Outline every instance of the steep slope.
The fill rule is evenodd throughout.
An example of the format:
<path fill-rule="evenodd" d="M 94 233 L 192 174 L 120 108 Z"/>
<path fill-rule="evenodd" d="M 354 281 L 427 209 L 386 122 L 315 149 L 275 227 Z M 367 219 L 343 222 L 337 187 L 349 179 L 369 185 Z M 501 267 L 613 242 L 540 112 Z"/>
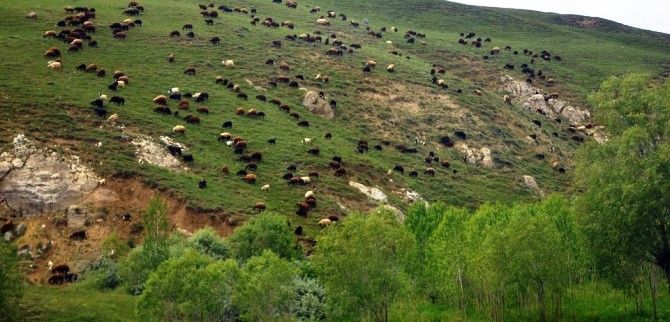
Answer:
<path fill-rule="evenodd" d="M 480 8 L 439 1 L 315 1 L 292 8 L 269 1 L 234 1 L 226 6 L 255 9 L 260 23 L 250 25 L 250 14 L 219 12 L 212 25 L 206 24 L 196 1 L 148 1 L 143 1 L 144 13 L 130 19 L 141 19 L 143 25 L 128 29 L 126 39 L 115 39 L 107 26 L 125 19 L 126 6 L 97 0 L 80 4 L 96 8 L 94 39 L 99 46 L 69 53 L 63 41 L 41 37 L 46 30 L 62 30 L 53 25 L 67 15 L 62 8 L 73 3 L 66 1 L 41 1 L 5 4 L 8 19 L 0 26 L 5 45 L 0 51 L 5 58 L 0 84 L 1 143 L 8 145 L 16 134 L 24 133 L 33 140 L 78 154 L 104 177 L 139 177 L 150 186 L 168 190 L 188 200 L 191 208 L 246 219 L 256 202 L 265 202 L 269 211 L 285 214 L 314 234 L 319 217 L 368 208 L 377 205 L 348 184 L 353 181 L 381 188 L 394 206 L 404 209 L 403 190 L 417 191 L 428 202 L 440 201 L 471 207 L 487 201 L 510 201 L 536 199 L 542 194 L 526 186 L 525 176 L 533 176 L 543 193 L 570 191 L 572 155 L 580 143 L 571 138 L 586 135 L 571 132 L 566 117 L 547 117 L 523 106 L 527 98 L 515 97 L 510 105 L 503 101 L 501 76 L 508 74 L 522 83 L 527 78 L 518 67 L 525 62 L 550 77 L 533 79 L 533 85 L 546 95 L 557 92 L 559 99 L 585 110 L 585 95 L 609 75 L 638 71 L 660 73 L 669 45 L 650 33 L 585 30 L 557 23 L 556 15 L 514 10 Z M 196 160 L 180 172 L 137 162 L 134 138 L 149 136 L 157 143 L 162 135 L 187 147 Z M 202 104 L 190 99 L 190 110 L 179 110 L 179 117 L 155 113 L 152 98 L 176 86 L 184 93 L 208 92 L 211 97 Z M 262 152 L 255 185 L 246 183 L 236 173 L 246 167 L 225 143 L 216 141 L 223 130 L 248 142 L 247 152 Z M 337 101 L 333 121 L 312 114 L 302 105 L 304 89 L 320 92 Z M 95 114 L 89 104 L 100 93 L 125 97 L 125 105 L 104 104 L 109 114 L 118 113 L 119 121 L 114 125 Z M 290 188 L 282 177 L 291 163 L 296 165 L 301 176 L 319 172 L 311 185 Z M 319 204 L 305 219 L 294 214 L 306 190 L 315 189 Z M 298 121 L 271 104 L 254 99 L 258 95 L 279 99 L 311 124 L 308 128 L 295 125 Z M 63 70 L 46 69 L 45 50 L 55 45 L 62 50 Z M 114 93 L 107 88 L 116 69 L 128 75 L 130 84 Z M 458 44 L 461 33 L 493 38 L 479 47 Z M 77 65 L 94 63 L 108 71 L 104 78 L 76 70 Z M 347 176 L 337 178 L 328 163 L 333 156 L 342 156 Z M 218 75 L 240 86 L 248 100 L 214 81 Z M 266 16 L 277 22 L 292 21 L 296 29 L 270 28 L 260 24 Z M 290 41 L 285 36 L 307 33 L 314 37 L 319 29 L 322 42 Z M 563 59 L 544 61 L 522 53 L 525 48 L 537 53 L 545 50 Z M 236 108 L 263 110 L 265 118 L 251 118 L 235 115 Z M 430 68 L 444 68 L 445 74 L 436 74 L 449 86 L 445 89 L 431 83 Z M 430 151 L 450 164 L 449 169 L 423 160 Z M 337 39 L 347 47 L 342 56 L 325 54 Z M 328 26 L 320 26 L 315 21 L 329 9 L 336 11 Z M 404 36 L 408 29 L 427 35 L 410 44 Z M 285 84 L 269 85 L 279 77 L 299 82 L 298 89 Z M 186 124 L 182 118 L 190 113 L 201 118 L 200 124 Z M 368 141 L 369 151 L 362 153 L 356 151 L 359 140 Z M 183 136 L 170 131 L 178 123 L 188 128 Z M 407 172 L 387 175 L 387 170 L 401 164 Z M 362 71 L 369 59 L 378 62 L 369 74 Z M 187 37 L 183 25 L 193 24 L 194 38 Z M 446 135 L 455 142 L 452 148 L 439 143 Z M 369 35 L 366 26 L 375 32 L 386 26 L 380 38 Z M 402 153 L 393 147 L 402 145 L 419 153 Z M 234 59 L 235 68 L 223 68 L 221 61 Z M 514 49 L 490 56 L 493 47 Z M 210 114 L 198 114 L 194 108 L 206 105 Z M 29 10 L 39 13 L 35 21 L 24 17 Z M 233 129 L 221 129 L 222 122 L 232 119 Z M 424 175 L 424 168 L 435 167 L 436 176 Z M 187 67 L 197 68 L 194 77 L 183 73 Z M 207 189 L 198 189 L 198 180 L 207 179 Z M 314 78 L 317 74 L 330 76 L 327 83 Z M 282 60 L 288 63 L 290 71 L 278 69 Z M 319 156 L 308 154 L 308 149 L 319 147 Z M 214 35 L 221 38 L 219 45 L 208 42 Z M 170 100 L 167 106 L 176 112 L 178 103 Z M 313 138 L 310 147 L 301 143 L 302 138 Z M 176 54 L 173 64 L 165 59 L 170 52 Z M 223 165 L 231 169 L 229 176 L 220 172 Z M 412 169 L 418 172 L 417 179 L 407 176 Z M 502 69 L 505 64 L 515 64 L 515 70 Z M 394 73 L 386 71 L 389 64 L 395 64 Z M 271 45 L 276 39 L 282 42 L 281 48 Z M 168 36 L 176 29 L 182 37 Z M 331 141 L 324 138 L 326 132 L 333 133 Z M 362 49 L 352 49 L 350 44 L 360 44 Z M 259 189 L 269 183 L 269 192 Z M 317 5 L 322 11 L 310 13 Z M 275 146 L 266 142 L 275 137 Z M 465 139 L 454 134 L 463 131 Z"/>

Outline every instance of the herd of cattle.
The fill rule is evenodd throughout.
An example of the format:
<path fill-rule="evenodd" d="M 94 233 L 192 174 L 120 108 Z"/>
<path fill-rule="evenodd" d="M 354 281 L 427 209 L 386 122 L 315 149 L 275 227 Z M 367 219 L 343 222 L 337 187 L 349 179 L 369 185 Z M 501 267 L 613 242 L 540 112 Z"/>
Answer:
<path fill-rule="evenodd" d="M 188 125 L 178 124 L 171 129 L 177 135 L 185 135 L 188 128 L 196 128 L 203 117 L 208 117 L 210 110 L 205 105 L 210 96 L 208 92 L 182 93 L 177 86 L 153 98 L 154 112 L 182 119 Z M 98 47 L 98 42 L 91 37 L 97 32 L 94 23 L 96 12 L 94 8 L 68 6 L 64 8 L 68 15 L 56 24 L 62 31 L 49 30 L 44 33 L 44 38 L 56 38 L 66 43 L 70 54 L 84 49 L 85 42 L 92 48 Z M 234 174 L 249 184 L 255 184 L 259 177 L 258 169 L 264 155 L 258 151 L 250 151 L 253 144 L 241 136 L 232 134 L 234 119 L 222 122 L 223 132 L 216 135 L 218 141 L 226 144 L 245 166 Z M 301 41 L 326 45 L 325 55 L 336 57 L 354 53 L 363 47 L 358 43 L 344 44 L 335 33 L 327 35 L 318 29 L 312 33 L 288 34 L 282 39 L 273 40 L 271 46 L 280 50 L 286 41 Z M 290 20 L 277 21 L 271 17 L 259 18 L 255 8 L 229 7 L 222 5 L 214 10 L 215 4 L 199 5 L 205 25 L 213 25 L 221 13 L 251 14 L 251 25 L 295 30 L 296 24 Z M 281 177 L 289 187 L 303 186 L 312 187 L 303 200 L 296 203 L 296 214 L 307 218 L 309 211 L 317 206 L 314 181 L 320 174 L 316 171 L 310 171 L 308 175 L 296 175 L 297 166 L 292 163 Z M 427 143 L 415 138 L 413 143 L 395 144 L 385 140 L 371 144 L 366 140 L 359 140 L 354 149 L 359 153 L 366 153 L 371 149 L 379 152 L 391 146 L 403 154 L 418 154 L 420 146 Z M 521 71 L 530 83 L 537 77 L 550 86 L 555 82 L 541 71 L 536 71 L 531 67 L 537 59 L 561 61 L 561 57 L 546 51 L 538 53 L 524 49 L 523 54 L 531 58 L 528 64 L 520 65 Z M 125 104 L 125 98 L 116 94 L 110 97 L 100 92 L 97 98 L 90 103 L 94 113 L 112 123 L 118 122 L 119 116 L 116 112 L 107 118 L 108 110 L 104 103 L 108 101 L 119 106 Z M 269 99 L 264 94 L 254 96 L 258 101 L 272 105 L 296 120 L 298 126 L 308 128 L 311 124 L 287 104 L 276 98 Z M 458 170 L 452 168 L 452 163 L 431 151 L 422 159 L 426 166 L 421 173 L 434 178 L 438 172 L 433 163 L 456 174 Z M 134 28 L 143 26 L 140 19 L 128 18 L 109 26 L 114 39 L 126 39 Z M 212 83 L 229 89 L 237 98 L 247 101 L 249 96 L 238 82 L 217 76 Z M 59 265 L 51 270 L 54 275 L 49 278 L 49 284 L 61 284 L 66 281 L 74 281 L 78 276 L 70 272 L 68 265 Z M 447 82 L 436 75 L 446 75 L 446 68 L 440 64 L 433 64 L 430 69 L 431 84 L 442 91 L 449 88 Z M 119 69 L 113 72 L 113 81 L 107 86 L 108 90 L 116 93 L 130 85 L 130 79 Z M 62 53 L 58 47 L 50 47 L 43 55 L 49 59 L 48 67 L 53 70 L 63 69 Z M 289 87 L 301 88 L 300 82 L 305 81 L 306 77 L 300 73 L 294 80 L 284 76 L 276 77 L 268 82 L 269 87 L 277 87 L 287 83 Z M 327 163 L 336 178 L 349 175 L 340 156 L 334 156 Z M 316 20 L 317 26 L 328 26 L 334 18 L 347 22 L 347 16 L 329 9 L 325 15 L 320 15 Z M 475 33 L 462 34 L 458 43 L 480 48 L 483 43 L 491 42 L 490 38 L 477 38 Z M 186 163 L 195 162 L 195 157 L 189 153 L 182 153 L 183 147 L 179 145 L 166 145 L 168 152 Z M 267 115 L 257 107 L 246 110 L 239 107 L 235 112 L 236 116 L 262 120 Z M 76 70 L 86 73 L 93 73 L 102 78 L 108 76 L 105 69 L 93 63 L 77 65 Z M 193 23 L 183 24 L 181 31 L 173 30 L 167 36 L 178 39 L 186 31 L 185 37 L 195 37 Z M 142 16 L 145 8 L 133 0 L 122 13 L 129 17 Z M 409 30 L 403 35 L 407 44 L 414 44 L 419 37 L 421 45 L 427 45 L 424 33 Z M 483 58 L 487 60 L 504 52 L 520 55 L 507 45 L 503 51 L 494 46 Z M 375 39 L 383 38 L 387 28 L 383 27 L 376 31 L 366 25 L 367 34 Z M 444 134 L 438 142 L 447 148 L 454 147 L 454 138 Z M 376 61 L 368 60 L 362 69 L 363 74 L 371 74 L 377 65 Z M 318 225 L 325 227 L 338 220 L 338 216 L 332 215 L 319 220 Z M 404 175 L 406 168 L 402 165 L 396 165 L 387 172 L 388 177 L 397 173 Z M 73 240 L 86 240 L 86 231 L 78 231 L 69 236 Z M 264 202 L 256 202 L 251 210 L 260 212 L 268 208 Z M 325 84 L 330 81 L 330 76 L 319 73 L 314 79 Z M 224 68 L 236 68 L 233 59 L 225 59 L 221 63 Z M 278 63 L 280 71 L 288 72 L 292 69 L 285 60 Z M 453 136 L 461 141 L 468 137 L 464 131 L 454 131 Z M 184 70 L 184 74 L 196 76 L 198 71 L 194 65 Z M 306 153 L 320 157 L 319 147 L 310 147 Z M 397 70 L 396 63 L 390 63 L 385 70 L 391 74 Z M 220 171 L 225 175 L 230 175 L 232 166 L 224 165 Z M 219 45 L 221 38 L 217 36 L 209 38 L 209 44 Z M 299 5 L 294 1 L 286 1 L 286 6 L 295 10 Z M 176 55 L 171 52 L 167 57 L 167 63 L 174 63 Z M 410 170 L 408 176 L 414 178 L 419 177 L 419 170 Z M 206 178 L 197 183 L 200 189 L 207 189 Z M 404 53 L 389 49 L 388 53 L 402 58 Z M 361 23 L 349 20 L 350 28 L 359 28 Z M 321 8 L 313 7 L 308 12 L 319 15 Z M 313 139 L 303 138 L 302 143 L 309 147 Z M 301 235 L 304 227 L 298 225 L 294 234 Z M 503 69 L 515 70 L 514 64 L 507 63 Z M 274 145 L 277 138 L 272 137 L 267 139 L 267 144 Z M 332 98 L 329 102 L 332 108 L 337 108 L 337 101 Z M 275 59 L 267 59 L 265 65 L 275 65 Z M 264 184 L 260 190 L 266 191 L 270 189 L 270 184 Z M 189 113 L 193 105 L 199 105 L 194 109 L 199 115 Z M 454 89 L 453 93 L 464 94 L 463 89 Z M 323 136 L 326 140 L 332 138 L 332 133 L 327 133 Z M 476 89 L 473 94 L 482 95 L 482 89 Z M 326 100 L 327 94 L 320 91 L 319 96 Z M 397 27 L 390 27 L 390 32 L 398 33 Z M 505 94 L 504 100 L 511 104 L 511 98 Z M 282 0 L 271 0 L 275 3 L 282 3 Z M 29 14 L 28 18 L 37 18 Z"/>

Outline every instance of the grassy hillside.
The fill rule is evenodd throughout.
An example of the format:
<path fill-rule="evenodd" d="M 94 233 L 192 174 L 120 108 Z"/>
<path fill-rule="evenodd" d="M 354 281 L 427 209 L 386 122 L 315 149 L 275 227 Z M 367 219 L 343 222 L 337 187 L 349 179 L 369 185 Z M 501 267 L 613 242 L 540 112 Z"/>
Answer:
<path fill-rule="evenodd" d="M 227 6 L 255 8 L 258 16 L 295 22 L 295 30 L 251 25 L 249 14 L 220 14 L 213 25 L 205 25 L 196 1 L 143 1 L 142 26 L 129 30 L 127 39 L 114 39 L 107 25 L 125 20 L 123 3 L 103 1 L 57 1 L 8 2 L 4 7 L 6 18 L 0 26 L 3 62 L 0 86 L 1 145 L 8 145 L 15 134 L 22 133 L 45 144 L 80 155 L 105 176 L 139 176 L 150 185 L 183 196 L 194 209 L 207 209 L 245 219 L 255 202 L 264 201 L 271 211 L 292 215 L 305 191 L 317 186 L 319 204 L 307 220 L 295 218 L 313 228 L 321 215 L 346 213 L 340 208 L 363 209 L 375 205 L 347 184 L 350 180 L 379 186 L 390 195 L 391 203 L 403 209 L 403 201 L 394 193 L 404 189 L 417 191 L 427 200 L 472 207 L 487 201 L 518 201 L 538 198 L 523 185 L 522 175 L 534 175 L 544 192 L 570 192 L 572 155 L 579 144 L 567 139 L 567 125 L 544 120 L 540 129 L 531 122 L 538 115 L 504 103 L 496 89 L 496 79 L 505 73 L 501 67 L 508 62 L 520 65 L 531 58 L 506 52 L 485 62 L 481 57 L 494 46 L 512 45 L 514 49 L 547 50 L 564 58 L 562 62 L 537 61 L 535 67 L 551 75 L 559 85 L 546 91 L 560 91 L 561 97 L 574 103 L 585 103 L 585 95 L 607 76 L 636 71 L 660 73 L 670 45 L 649 33 L 636 31 L 628 33 L 581 29 L 556 23 L 556 16 L 528 11 L 480 8 L 433 0 L 407 1 L 309 1 L 294 9 L 267 1 L 233 1 Z M 196 160 L 187 173 L 177 173 L 138 163 L 130 139 L 139 134 L 170 137 L 186 145 Z M 46 30 L 61 30 L 53 25 L 67 15 L 62 8 L 67 5 L 95 6 L 98 47 L 71 53 L 62 41 L 41 37 Z M 186 123 L 180 118 L 153 113 L 152 98 L 176 86 L 184 92 L 209 92 L 209 115 L 201 115 L 200 125 L 188 125 L 184 136 L 171 133 L 172 126 Z M 232 135 L 245 138 L 251 151 L 263 152 L 256 185 L 247 184 L 233 174 L 244 167 L 232 150 L 216 140 L 225 120 L 233 120 Z M 301 104 L 305 91 L 283 85 L 273 89 L 267 82 L 284 75 L 295 81 L 298 74 L 306 75 L 300 86 L 322 92 L 338 101 L 334 121 L 310 114 Z M 440 137 L 464 130 L 468 135 L 465 143 L 474 148 L 489 147 L 498 161 L 490 169 L 464 163 L 462 152 L 439 145 Z M 346 45 L 358 42 L 363 48 L 337 58 L 324 53 L 331 45 L 284 40 L 287 34 L 313 33 L 319 28 L 324 38 L 333 33 Z M 124 96 L 125 106 L 106 105 L 110 115 L 118 112 L 121 126 L 112 126 L 96 115 L 89 103 L 100 93 Z M 400 32 L 385 32 L 380 40 L 368 35 L 364 24 L 357 28 L 338 18 L 323 28 L 314 23 L 328 8 L 360 23 L 366 17 L 372 30 L 396 25 Z M 317 171 L 321 174 L 311 188 L 288 188 L 281 178 L 289 164 L 297 164 L 299 175 Z M 298 127 L 295 120 L 273 105 L 253 99 L 258 94 L 279 99 L 311 124 L 309 128 Z M 453 165 L 449 170 L 438 166 L 436 177 L 423 176 L 424 158 L 430 150 Z M 45 50 L 53 45 L 63 50 L 63 69 L 55 72 L 46 68 Z M 473 32 L 494 39 L 480 48 L 458 45 L 459 33 Z M 116 93 L 106 90 L 114 70 L 122 70 L 130 79 L 130 85 Z M 430 83 L 431 64 L 445 65 L 448 89 L 441 89 Z M 218 75 L 240 85 L 250 100 L 239 100 L 233 92 L 213 82 Z M 383 150 L 358 154 L 355 145 L 362 139 L 375 145 L 386 139 L 392 143 Z M 327 163 L 335 155 L 343 157 L 348 176 L 336 178 Z M 76 65 L 94 63 L 108 71 L 104 79 L 75 70 Z M 406 43 L 402 36 L 407 29 L 426 34 L 426 46 Z M 251 119 L 234 115 L 238 107 L 266 112 L 265 119 Z M 315 138 L 313 146 L 321 149 L 321 156 L 308 155 L 300 140 L 305 137 Z M 399 153 L 392 147 L 401 144 L 420 149 L 417 155 Z M 290 64 L 289 72 L 263 63 L 270 58 Z M 393 175 L 390 182 L 386 172 L 395 165 L 403 165 L 407 173 Z M 369 76 L 360 71 L 368 59 L 379 64 Z M 534 154 L 548 151 L 553 145 L 559 152 L 537 161 Z M 554 161 L 567 165 L 567 174 L 561 174 L 550 167 Z M 187 38 L 181 26 L 192 22 L 195 38 Z M 225 69 L 220 61 L 233 58 L 236 68 Z M 330 76 L 329 84 L 313 79 L 319 73 Z M 197 189 L 197 181 L 206 177 L 208 189 Z M 193 65 L 198 74 L 190 77 L 182 72 Z M 28 11 L 38 12 L 36 21 L 24 18 Z M 190 111 L 180 111 L 180 116 L 196 114 L 193 100 Z M 536 144 L 526 143 L 530 133 L 539 136 Z M 183 32 L 179 39 L 168 37 L 173 29 Z M 213 45 L 207 41 L 214 36 L 221 37 L 221 44 Z M 176 55 L 175 63 L 169 64 L 165 59 L 170 52 Z M 228 177 L 219 172 L 225 164 L 232 170 Z M 396 64 L 396 73 L 386 73 L 387 64 Z M 407 177 L 409 170 L 419 170 L 419 178 Z M 415 136 L 427 142 L 426 146 L 414 145 Z M 272 48 L 272 40 L 282 40 L 282 48 Z M 259 190 L 264 183 L 272 185 L 269 193 Z M 332 141 L 321 138 L 327 131 L 333 134 Z M 317 14 L 308 13 L 316 5 L 323 10 Z M 390 49 L 402 52 L 402 57 L 387 53 Z M 478 87 L 484 91 L 482 97 L 473 93 Z M 275 136 L 276 146 L 265 142 Z M 169 102 L 170 109 L 177 110 L 176 102 Z M 519 71 L 512 71 L 513 77 L 523 77 Z"/>

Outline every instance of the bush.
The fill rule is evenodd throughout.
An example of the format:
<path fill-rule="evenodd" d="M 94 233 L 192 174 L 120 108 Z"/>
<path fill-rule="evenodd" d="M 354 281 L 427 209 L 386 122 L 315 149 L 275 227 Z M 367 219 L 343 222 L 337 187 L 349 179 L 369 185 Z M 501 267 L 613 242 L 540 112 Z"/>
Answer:
<path fill-rule="evenodd" d="M 262 254 L 264 250 L 270 250 L 275 254 L 282 258 L 289 259 L 295 258 L 296 252 L 294 248 L 294 239 L 293 234 L 286 223 L 286 218 L 282 216 L 264 214 L 251 219 L 251 221 L 245 225 L 236 229 L 233 234 L 229 239 L 233 256 L 239 261 L 244 262 L 253 256 L 258 256 Z"/>
<path fill-rule="evenodd" d="M 222 321 L 235 320 L 238 314 L 233 305 L 233 293 L 235 285 L 240 279 L 240 271 L 235 260 L 215 261 L 209 257 L 190 250 L 180 257 L 168 260 L 159 266 L 157 270 L 151 274 L 146 284 L 146 289 L 140 297 L 136 308 L 141 321 Z"/>
<path fill-rule="evenodd" d="M 122 284 L 122 280 L 119 275 L 118 266 L 116 262 L 107 256 L 104 256 L 96 261 L 92 261 L 82 275 L 82 280 L 79 284 L 83 287 L 88 287 L 100 290 L 115 289 Z"/>
<path fill-rule="evenodd" d="M 217 235 L 215 231 L 210 227 L 207 227 L 196 232 L 188 241 L 187 245 L 191 248 L 196 250 L 205 255 L 207 255 L 215 259 L 223 260 L 229 258 L 231 252 L 230 247 L 227 242 Z"/>
<path fill-rule="evenodd" d="M 318 280 L 311 278 L 297 277 L 294 279 L 295 293 L 295 297 L 292 315 L 302 321 L 318 321 L 325 320 L 326 316 L 326 292 L 324 287 Z"/>

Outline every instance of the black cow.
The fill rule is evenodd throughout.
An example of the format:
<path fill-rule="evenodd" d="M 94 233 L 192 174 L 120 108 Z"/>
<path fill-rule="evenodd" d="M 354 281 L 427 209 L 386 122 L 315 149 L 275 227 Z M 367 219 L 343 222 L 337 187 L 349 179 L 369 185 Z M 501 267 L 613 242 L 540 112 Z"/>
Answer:
<path fill-rule="evenodd" d="M 54 274 L 65 274 L 69 272 L 69 266 L 65 264 L 60 264 L 62 265 L 58 265 L 53 268 L 52 268 L 51 272 Z"/>
<path fill-rule="evenodd" d="M 205 179 L 202 179 L 202 180 L 198 182 L 198 188 L 203 189 L 207 187 L 207 184 Z"/>
<path fill-rule="evenodd" d="M 232 129 L 232 121 L 225 121 L 222 126 L 222 128 L 225 128 Z"/>
<path fill-rule="evenodd" d="M 86 240 L 87 238 L 86 233 L 83 229 L 82 231 L 78 231 L 73 233 L 69 236 L 70 240 Z"/>
<path fill-rule="evenodd" d="M 97 115 L 104 118 L 107 114 L 107 110 L 105 108 L 95 107 L 94 110 Z"/>
<path fill-rule="evenodd" d="M 119 105 L 124 105 L 125 103 L 125 99 L 122 97 L 118 96 L 114 96 L 110 98 L 110 102 Z"/>
<path fill-rule="evenodd" d="M 171 155 L 177 155 L 181 156 L 182 154 L 182 148 L 178 146 L 170 145 L 167 146 L 167 147 Z"/>
<path fill-rule="evenodd" d="M 96 99 L 90 102 L 91 106 L 98 108 L 103 108 L 103 100 L 101 99 Z"/>
<path fill-rule="evenodd" d="M 193 158 L 192 154 L 186 154 L 182 155 L 182 158 L 184 162 L 194 162 L 194 158 Z"/>
<path fill-rule="evenodd" d="M 454 135 L 457 137 L 461 139 L 466 139 L 467 137 L 466 133 L 462 131 L 456 131 L 455 130 Z"/>

